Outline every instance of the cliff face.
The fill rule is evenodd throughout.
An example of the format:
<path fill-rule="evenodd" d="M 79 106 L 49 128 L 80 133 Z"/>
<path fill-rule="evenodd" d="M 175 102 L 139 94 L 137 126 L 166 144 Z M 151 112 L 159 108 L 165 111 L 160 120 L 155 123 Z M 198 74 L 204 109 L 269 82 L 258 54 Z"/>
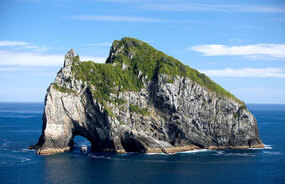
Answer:
<path fill-rule="evenodd" d="M 91 143 L 93 151 L 108 151 L 121 153 L 126 152 L 163 152 L 167 153 L 202 148 L 214 149 L 264 147 L 260 139 L 256 120 L 243 103 L 204 75 L 157 50 L 142 41 L 130 38 L 124 38 L 113 43 L 106 64 L 96 64 L 92 62 L 81 62 L 72 49 L 65 56 L 64 66 L 58 73 L 54 82 L 49 87 L 47 91 L 43 120 L 43 131 L 36 146 L 38 154 L 50 154 L 72 149 L 74 136 L 79 135 L 88 139 Z"/>

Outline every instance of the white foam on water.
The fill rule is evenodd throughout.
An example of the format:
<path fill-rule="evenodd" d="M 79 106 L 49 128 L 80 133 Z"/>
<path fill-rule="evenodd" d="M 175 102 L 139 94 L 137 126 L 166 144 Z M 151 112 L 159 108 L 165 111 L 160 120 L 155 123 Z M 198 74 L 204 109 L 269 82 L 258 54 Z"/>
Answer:
<path fill-rule="evenodd" d="M 36 150 L 24 148 L 22 148 L 24 149 L 16 150 L 11 151 L 15 153 L 22 152 L 36 152 Z"/>
<path fill-rule="evenodd" d="M 281 152 L 277 152 L 267 151 L 262 152 L 265 154 L 272 155 L 278 155 L 283 154 Z"/>
<path fill-rule="evenodd" d="M 210 152 L 213 150 L 205 149 L 194 149 L 194 150 L 179 152 L 177 153 L 189 154 L 193 154 L 203 152 Z"/>
<path fill-rule="evenodd" d="M 264 148 L 247 148 L 250 150 L 259 150 L 268 149 L 272 149 L 272 146 L 274 145 L 265 145 L 264 143 Z"/>
<path fill-rule="evenodd" d="M 8 145 L 10 142 L 10 141 L 4 140 L 4 144 L 3 142 L 1 146 L 2 148 L 6 148 L 10 146 Z"/>
<path fill-rule="evenodd" d="M 169 153 L 165 153 L 161 152 L 157 153 L 143 153 L 141 154 L 152 155 L 167 155 L 182 154 L 180 153 L 185 154 L 193 154 L 201 152 L 209 152 L 214 150 L 204 149 L 193 149 L 195 150 L 185 151 L 179 152 Z M 133 153 L 122 153 L 124 154 L 120 154 L 118 155 L 125 156 L 132 154 Z"/>
<path fill-rule="evenodd" d="M 37 150 L 24 148 L 20 150 L 23 152 L 37 152 L 35 151 Z"/>
<path fill-rule="evenodd" d="M 252 156 L 256 156 L 256 154 L 248 153 L 225 153 L 224 156 L 240 156 L 245 157 Z"/>
<path fill-rule="evenodd" d="M 224 153 L 224 151 L 219 151 L 215 150 L 216 152 L 216 153 L 212 155 L 223 155 Z"/>
<path fill-rule="evenodd" d="M 250 150 L 262 150 L 266 148 L 264 148 L 247 148 Z"/>
<path fill-rule="evenodd" d="M 274 145 L 265 145 L 264 143 L 264 149 L 272 149 L 272 146 Z"/>
<path fill-rule="evenodd" d="M 143 154 L 150 155 L 167 155 L 169 154 L 163 153 L 145 153 Z M 174 154 L 176 153 L 172 153 L 170 154 Z"/>
<path fill-rule="evenodd" d="M 212 155 L 219 156 L 226 156 L 230 157 L 230 156 L 234 157 L 238 156 L 243 157 L 252 157 L 257 156 L 257 153 L 247 152 L 238 153 L 234 152 L 228 152 L 219 150 L 215 150 L 216 153 Z"/>
<path fill-rule="evenodd" d="M 88 154 L 88 158 L 89 157 L 97 159 L 111 159 L 111 157 L 99 156 L 94 155 L 90 154 Z"/>
<path fill-rule="evenodd" d="M 19 158 L 21 159 L 20 162 L 26 162 L 32 160 L 28 158 Z"/>
<path fill-rule="evenodd" d="M 11 151 L 14 153 L 22 152 L 24 151 L 16 150 Z"/>

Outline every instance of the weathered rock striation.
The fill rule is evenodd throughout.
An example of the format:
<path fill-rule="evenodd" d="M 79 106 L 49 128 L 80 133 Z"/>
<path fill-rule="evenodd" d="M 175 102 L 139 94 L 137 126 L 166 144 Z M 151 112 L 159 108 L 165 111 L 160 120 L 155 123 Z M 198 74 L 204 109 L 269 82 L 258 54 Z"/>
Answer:
<path fill-rule="evenodd" d="M 169 153 L 204 148 L 215 149 L 264 147 L 259 135 L 256 119 L 247 109 L 245 104 L 204 75 L 173 58 L 155 49 L 144 42 L 131 38 L 125 38 L 114 42 L 110 50 L 110 54 L 105 64 L 101 64 L 90 61 L 82 62 L 72 49 L 65 56 L 64 66 L 58 73 L 54 81 L 49 87 L 46 94 L 43 118 L 43 130 L 36 147 L 38 154 L 52 154 L 72 149 L 74 136 L 79 135 L 88 139 L 91 143 L 93 151 L 102 151 L 122 153 L 127 152 L 162 152 Z"/>

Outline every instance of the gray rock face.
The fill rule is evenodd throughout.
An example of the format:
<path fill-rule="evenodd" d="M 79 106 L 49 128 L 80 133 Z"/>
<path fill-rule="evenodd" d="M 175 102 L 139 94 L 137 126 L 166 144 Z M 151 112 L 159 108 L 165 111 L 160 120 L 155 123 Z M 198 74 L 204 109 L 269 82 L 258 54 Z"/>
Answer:
<path fill-rule="evenodd" d="M 47 91 L 43 119 L 43 131 L 36 146 L 38 154 L 51 154 L 72 149 L 74 136 L 79 135 L 88 139 L 91 143 L 93 151 L 106 151 L 122 153 L 125 152 L 163 152 L 167 153 L 202 148 L 215 149 L 238 148 L 263 147 L 262 141 L 260 139 L 256 120 L 244 105 L 225 97 L 222 97 L 204 87 L 199 85 L 186 77 L 177 76 L 169 83 L 169 76 L 165 74 L 159 74 L 157 78 L 144 83 L 144 88 L 137 92 L 131 91 L 127 91 L 116 94 L 109 94 L 111 99 L 120 98 L 126 103 L 120 104 L 113 102 L 108 102 L 103 105 L 96 99 L 91 91 L 93 87 L 87 88 L 82 81 L 76 79 L 72 73 L 71 69 L 73 61 L 76 56 L 73 49 L 66 54 L 63 68 L 59 71 L 53 84 L 50 85 Z M 140 113 L 130 110 L 132 105 L 135 105 L 141 109 L 146 109 L 147 113 Z M 59 89 L 62 88 L 67 89 L 68 92 Z"/>

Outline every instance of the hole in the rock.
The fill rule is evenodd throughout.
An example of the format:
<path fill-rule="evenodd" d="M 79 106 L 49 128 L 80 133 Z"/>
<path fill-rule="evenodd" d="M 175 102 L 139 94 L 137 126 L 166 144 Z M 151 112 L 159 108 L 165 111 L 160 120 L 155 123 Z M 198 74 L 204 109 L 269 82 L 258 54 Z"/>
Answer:
<path fill-rule="evenodd" d="M 73 142 L 73 151 L 78 152 L 90 152 L 91 150 L 91 144 L 89 140 L 84 137 L 80 136 L 81 135 L 76 135 L 75 137 L 74 135 Z"/>

